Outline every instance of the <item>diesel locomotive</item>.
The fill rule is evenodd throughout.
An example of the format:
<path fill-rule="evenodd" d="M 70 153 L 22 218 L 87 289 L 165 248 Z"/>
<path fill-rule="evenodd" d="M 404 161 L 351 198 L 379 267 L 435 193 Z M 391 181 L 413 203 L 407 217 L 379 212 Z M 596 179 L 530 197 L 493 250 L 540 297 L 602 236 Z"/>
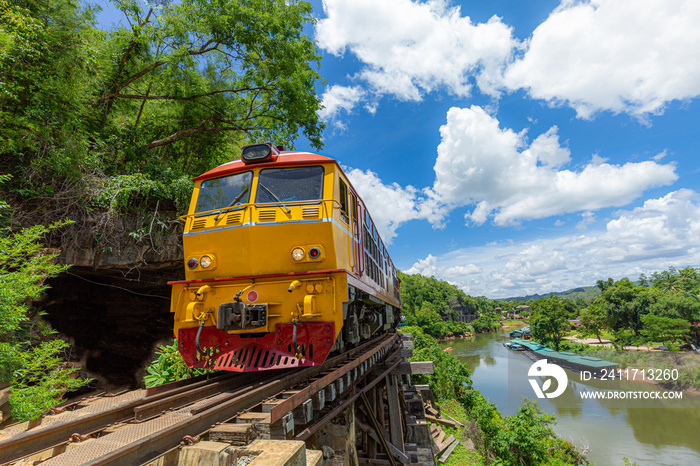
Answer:
<path fill-rule="evenodd" d="M 181 354 L 189 367 L 245 372 L 319 365 L 333 352 L 341 352 L 377 335 L 395 329 L 400 317 L 400 286 L 396 270 L 365 206 L 338 163 L 332 158 L 308 152 L 286 151 L 269 143 L 244 146 L 240 159 L 221 165 L 197 177 L 187 215 L 181 217 L 185 224 L 183 237 L 185 280 L 172 282 L 171 311 L 174 315 L 174 334 Z"/>

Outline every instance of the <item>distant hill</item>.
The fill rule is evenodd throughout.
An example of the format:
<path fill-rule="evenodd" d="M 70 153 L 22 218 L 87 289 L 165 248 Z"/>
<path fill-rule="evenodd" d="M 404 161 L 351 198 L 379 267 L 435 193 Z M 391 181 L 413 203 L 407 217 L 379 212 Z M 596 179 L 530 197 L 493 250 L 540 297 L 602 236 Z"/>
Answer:
<path fill-rule="evenodd" d="M 596 286 L 585 286 L 575 288 L 561 292 L 553 292 L 545 294 L 538 294 L 516 297 L 505 298 L 499 300 L 505 301 L 509 301 L 513 300 L 518 301 L 526 301 L 552 295 L 568 298 L 572 300 L 577 300 L 578 298 L 587 299 L 596 297 L 600 295 L 600 289 Z"/>

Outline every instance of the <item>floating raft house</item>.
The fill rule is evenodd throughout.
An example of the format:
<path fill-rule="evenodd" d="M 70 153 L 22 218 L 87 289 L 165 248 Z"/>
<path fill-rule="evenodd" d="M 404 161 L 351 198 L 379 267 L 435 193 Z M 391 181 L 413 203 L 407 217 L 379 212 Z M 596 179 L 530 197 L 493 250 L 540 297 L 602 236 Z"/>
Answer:
<path fill-rule="evenodd" d="M 620 364 L 603 360 L 599 358 L 588 356 L 584 356 L 571 352 L 559 352 L 546 347 L 539 343 L 532 341 L 518 338 L 510 339 L 510 343 L 520 345 L 529 353 L 533 354 L 539 359 L 544 359 L 574 371 L 588 371 L 594 374 L 598 374 L 604 370 L 608 372 Z"/>
<path fill-rule="evenodd" d="M 526 326 L 519 329 L 511 331 L 508 335 L 512 338 L 529 338 L 531 337 L 530 326 Z"/>

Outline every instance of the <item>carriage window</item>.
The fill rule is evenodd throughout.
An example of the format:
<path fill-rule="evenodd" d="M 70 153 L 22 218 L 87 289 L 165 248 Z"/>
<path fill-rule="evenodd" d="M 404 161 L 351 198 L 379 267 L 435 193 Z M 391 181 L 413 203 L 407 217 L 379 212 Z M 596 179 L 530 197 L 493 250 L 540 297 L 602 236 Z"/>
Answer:
<path fill-rule="evenodd" d="M 297 201 L 322 199 L 323 176 L 324 172 L 323 167 L 319 166 L 313 166 L 311 167 L 275 169 L 265 169 L 260 172 L 256 197 L 256 203 L 292 202 Z"/>
<path fill-rule="evenodd" d="M 250 190 L 252 178 L 252 172 L 249 171 L 225 177 L 203 181 L 200 186 L 199 193 L 195 210 L 196 213 L 248 203 L 250 196 Z"/>
<path fill-rule="evenodd" d="M 351 209 L 353 221 L 353 223 L 357 224 L 357 203 L 355 195 L 351 193 Z"/>
<path fill-rule="evenodd" d="M 349 223 L 348 202 L 348 193 L 347 186 L 342 179 L 339 182 L 339 186 L 340 196 L 339 200 L 340 204 L 341 217 L 344 222 Z"/>

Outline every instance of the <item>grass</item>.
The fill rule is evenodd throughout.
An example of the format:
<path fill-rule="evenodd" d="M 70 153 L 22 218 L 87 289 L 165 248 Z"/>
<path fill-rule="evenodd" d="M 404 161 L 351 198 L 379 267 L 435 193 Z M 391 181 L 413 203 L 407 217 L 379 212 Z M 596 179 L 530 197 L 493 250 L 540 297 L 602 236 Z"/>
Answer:
<path fill-rule="evenodd" d="M 607 331 L 602 331 L 601 334 L 600 338 L 603 340 L 610 340 L 613 338 L 613 334 L 611 332 Z M 597 337 L 593 335 L 594 336 L 586 336 L 586 337 L 579 335 L 580 331 L 581 330 L 577 329 L 573 332 L 574 336 L 581 339 L 586 338 L 592 338 L 597 340 Z"/>
<path fill-rule="evenodd" d="M 454 428 L 440 425 L 441 428 L 445 433 L 446 438 L 452 435 L 461 441 L 444 464 L 447 466 L 484 466 L 487 464 L 478 452 L 469 450 L 465 446 L 465 442 L 468 438 L 465 432 L 465 429 L 458 426 Z M 469 425 L 469 419 L 463 406 L 456 401 L 452 400 L 439 403 L 440 411 L 448 415 L 466 425 Z"/>
<path fill-rule="evenodd" d="M 504 327 L 507 326 L 514 326 L 518 327 L 527 325 L 527 322 L 521 319 L 514 320 L 512 319 L 508 319 L 510 320 L 505 320 L 500 322 Z"/>
<path fill-rule="evenodd" d="M 666 352 L 632 351 L 628 350 L 622 352 L 611 349 L 591 348 L 584 350 L 584 354 L 590 355 L 620 364 L 620 368 L 633 367 L 639 369 L 677 369 L 680 375 L 678 379 L 662 386 L 675 389 L 686 389 L 691 388 L 700 389 L 700 357 L 692 353 Z"/>

